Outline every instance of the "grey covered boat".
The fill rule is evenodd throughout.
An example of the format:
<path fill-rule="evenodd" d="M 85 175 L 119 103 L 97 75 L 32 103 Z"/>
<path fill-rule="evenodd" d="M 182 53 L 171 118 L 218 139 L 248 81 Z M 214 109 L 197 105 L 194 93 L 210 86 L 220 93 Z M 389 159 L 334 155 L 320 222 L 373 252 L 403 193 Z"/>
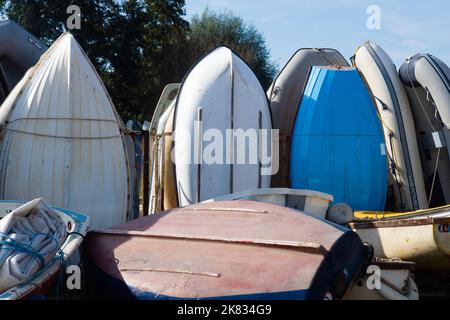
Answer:
<path fill-rule="evenodd" d="M 0 21 L 0 103 L 2 103 L 11 91 L 24 75 L 27 70 L 36 64 L 41 56 L 48 48 L 38 39 L 16 23 L 10 20 Z"/>
<path fill-rule="evenodd" d="M 405 86 L 410 103 L 416 129 L 427 194 L 431 207 L 441 206 L 450 203 L 450 154 L 448 146 L 450 139 L 450 68 L 435 56 L 428 54 L 418 54 L 407 59 L 400 69 L 400 77 Z"/>
<path fill-rule="evenodd" d="M 278 129 L 280 134 L 280 147 L 279 162 L 280 166 L 279 171 L 276 175 L 272 177 L 272 187 L 290 188 L 289 178 L 290 140 L 292 133 L 297 111 L 310 70 L 312 66 L 329 66 L 333 65 L 342 66 L 350 66 L 345 59 L 339 52 L 333 49 L 323 48 L 304 48 L 298 50 L 291 58 L 278 75 L 269 89 L 267 93 L 270 103 L 273 125 L 273 129 Z"/>

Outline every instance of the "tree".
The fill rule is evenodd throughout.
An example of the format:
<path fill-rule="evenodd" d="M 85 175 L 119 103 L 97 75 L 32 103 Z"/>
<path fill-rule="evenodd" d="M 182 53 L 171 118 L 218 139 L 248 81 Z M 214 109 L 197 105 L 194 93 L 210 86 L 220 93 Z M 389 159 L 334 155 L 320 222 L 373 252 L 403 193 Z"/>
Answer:
<path fill-rule="evenodd" d="M 252 68 L 260 80 L 264 88 L 268 89 L 277 71 L 277 67 L 275 63 L 270 60 L 270 52 L 263 35 L 258 31 L 254 25 L 245 23 L 240 17 L 234 16 L 231 12 L 219 13 L 215 13 L 206 8 L 202 14 L 194 16 L 191 21 L 189 36 L 193 57 L 198 59 L 202 55 L 207 52 L 222 44 L 226 45 L 238 53 Z"/>
<path fill-rule="evenodd" d="M 64 27 L 69 14 L 66 13 L 67 7 L 71 4 L 76 4 L 82 9 L 82 26 L 81 30 L 73 30 L 72 32 L 99 71 L 103 71 L 107 68 L 108 60 L 108 51 L 104 50 L 108 45 L 110 30 L 110 23 L 111 19 L 119 14 L 120 10 L 119 4 L 113 0 L 83 0 L 71 1 L 33 0 L 0 0 L 0 12 L 18 23 L 49 46 L 64 32 Z"/>
<path fill-rule="evenodd" d="M 63 32 L 68 16 L 66 12 L 68 6 L 74 4 L 81 8 L 81 29 L 71 31 L 91 60 L 102 78 L 118 112 L 124 120 L 131 119 L 146 120 L 150 119 L 163 88 L 168 83 L 181 81 L 191 66 L 204 54 L 219 45 L 224 44 L 238 52 L 256 72 L 264 87 L 268 87 L 277 69 L 270 60 L 270 54 L 264 39 L 254 26 L 245 24 L 243 20 L 229 13 L 219 14 L 206 10 L 200 15 L 195 16 L 190 25 L 185 19 L 185 0 L 76 0 L 66 1 L 44 0 L 0 0 L 0 13 L 17 22 L 49 46 Z"/>
<path fill-rule="evenodd" d="M 184 68 L 177 68 L 178 60 L 174 61 L 168 57 L 167 51 L 176 51 L 176 46 L 184 46 L 188 24 L 183 18 L 185 4 L 184 0 L 87 0 L 65 1 L 43 0 L 0 0 L 0 12 L 9 18 L 16 21 L 33 34 L 49 45 L 64 31 L 64 26 L 68 16 L 66 12 L 68 5 L 75 4 L 80 7 L 82 20 L 81 29 L 71 31 L 90 58 L 103 80 L 122 119 L 136 118 L 140 120 L 149 119 L 157 102 L 165 81 L 180 81 Z"/>

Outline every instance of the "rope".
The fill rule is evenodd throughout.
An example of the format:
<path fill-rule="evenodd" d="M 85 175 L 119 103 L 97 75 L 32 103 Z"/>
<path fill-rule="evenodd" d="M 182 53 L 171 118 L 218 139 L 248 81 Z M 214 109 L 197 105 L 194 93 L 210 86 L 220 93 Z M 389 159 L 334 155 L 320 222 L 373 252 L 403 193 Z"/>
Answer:
<path fill-rule="evenodd" d="M 58 300 L 62 300 L 63 294 L 63 290 L 64 276 L 66 268 L 62 268 L 64 267 L 62 266 L 67 267 L 67 262 L 64 258 L 65 255 L 61 248 L 60 248 L 57 253 L 56 255 L 59 259 L 59 269 L 58 280 L 56 286 L 56 290 L 55 295 Z"/>
<path fill-rule="evenodd" d="M 105 122 L 118 123 L 114 120 L 108 119 L 87 118 L 78 118 L 58 117 L 50 117 L 46 118 L 34 117 L 28 117 L 26 118 L 17 118 L 8 122 L 8 124 L 11 124 L 19 121 L 36 120 L 41 120 L 45 121 L 50 120 L 59 121 L 57 120 L 72 121 L 82 121 L 101 122 Z"/>
<path fill-rule="evenodd" d="M 12 239 L 4 240 L 3 239 L 8 237 L 8 235 L 4 233 L 0 233 L 0 237 L 4 241 L 0 241 L 0 246 L 7 246 L 6 250 L 7 249 L 14 251 L 28 253 L 34 258 L 38 259 L 40 266 L 40 270 L 44 269 L 45 265 L 45 261 L 44 256 L 55 249 L 58 248 L 56 252 L 54 259 L 59 260 L 59 271 L 58 280 L 56 286 L 56 290 L 55 294 L 57 299 L 61 299 L 63 296 L 63 288 L 65 272 L 68 262 L 65 258 L 65 254 L 61 247 L 58 247 L 58 243 L 55 237 L 45 233 L 38 233 L 34 234 L 29 243 L 25 244 L 18 243 Z M 56 242 L 56 246 L 47 252 L 40 253 L 32 248 L 30 245 L 33 239 L 39 235 L 43 235 Z M 72 232 L 67 234 L 66 239 L 72 235 L 76 235 L 81 237 L 85 240 L 85 236 L 83 234 L 76 232 Z M 30 278 L 30 281 L 23 283 L 33 285 Z"/>
<path fill-rule="evenodd" d="M 83 240 L 86 238 L 85 235 L 82 234 L 78 232 L 71 232 L 67 234 L 67 238 L 68 237 L 71 235 L 76 235 L 80 236 Z"/>
<path fill-rule="evenodd" d="M 52 135 L 36 133 L 16 129 L 12 129 L 4 127 L 3 129 L 5 129 L 8 131 L 25 134 L 27 134 L 40 137 L 52 138 L 70 140 L 96 140 L 109 139 L 120 138 L 125 135 L 122 134 L 110 136 L 98 137 L 83 137 L 71 136 L 73 137 L 65 136 Z"/>
<path fill-rule="evenodd" d="M 434 191 L 435 181 L 437 175 L 437 171 L 439 162 L 441 148 L 438 149 L 437 157 L 434 170 L 433 178 L 431 187 L 428 202 L 428 206 L 430 206 L 432 196 Z"/>
<path fill-rule="evenodd" d="M 23 130 L 13 129 L 6 127 L 8 126 L 4 126 L 0 129 L 3 130 L 19 133 L 31 135 L 39 137 L 52 138 L 58 139 L 73 140 L 101 140 L 112 139 L 121 138 L 127 135 L 128 135 L 127 131 L 122 128 L 118 129 L 123 133 L 121 133 L 117 135 L 92 137 L 70 136 L 62 136 L 46 134 L 36 133 Z"/>
<path fill-rule="evenodd" d="M 95 140 L 110 139 L 121 138 L 127 135 L 142 135 L 142 132 L 140 131 L 131 130 L 125 127 L 119 127 L 120 134 L 108 136 L 89 137 L 73 136 L 62 136 L 46 134 L 36 133 L 28 131 L 10 128 L 8 127 L 12 124 L 19 121 L 34 120 L 50 120 L 81 121 L 106 122 L 110 122 L 116 124 L 117 122 L 113 120 L 107 119 L 99 119 L 77 118 L 18 118 L 8 122 L 5 126 L 0 126 L 0 130 L 10 131 L 13 132 L 32 135 L 40 137 L 54 138 L 58 139 L 73 140 Z"/>
<path fill-rule="evenodd" d="M 423 104 L 418 94 L 417 90 L 414 86 L 414 85 L 413 81 L 409 72 L 407 72 L 410 83 L 410 84 L 417 99 L 424 115 L 428 123 L 434 132 L 435 131 L 436 131 L 433 125 L 426 112 Z"/>
<path fill-rule="evenodd" d="M 61 278 L 63 275 L 64 270 L 61 266 L 66 264 L 65 258 L 65 254 L 59 245 L 57 239 L 53 236 L 49 234 L 45 233 L 35 233 L 27 243 L 20 243 L 12 239 L 10 239 L 6 233 L 0 232 L 0 247 L 3 249 L 10 250 L 14 252 L 26 253 L 38 261 L 40 268 L 36 273 L 43 270 L 45 267 L 45 256 L 51 252 L 56 249 L 55 257 L 53 259 L 58 259 L 60 263 L 60 280 L 58 283 L 56 290 L 57 294 L 57 297 L 61 297 L 62 283 Z M 40 235 L 42 235 L 51 240 L 55 242 L 55 247 L 49 249 L 45 252 L 40 252 L 31 247 L 31 244 L 35 238 Z M 31 276 L 28 281 L 23 282 L 23 284 L 27 284 L 36 285 L 31 280 L 35 278 Z M 78 234 L 84 238 L 85 237 L 81 234 L 73 232 L 66 235 L 66 240 L 69 235 L 74 234 Z"/>
<path fill-rule="evenodd" d="M 40 269 L 43 269 L 45 264 L 44 256 L 32 248 L 30 248 L 30 244 L 26 245 L 24 245 L 12 239 L 6 239 L 8 240 L 4 240 L 0 241 L 0 245 L 5 249 L 14 252 L 26 253 L 30 255 L 37 260 L 40 266 Z"/>

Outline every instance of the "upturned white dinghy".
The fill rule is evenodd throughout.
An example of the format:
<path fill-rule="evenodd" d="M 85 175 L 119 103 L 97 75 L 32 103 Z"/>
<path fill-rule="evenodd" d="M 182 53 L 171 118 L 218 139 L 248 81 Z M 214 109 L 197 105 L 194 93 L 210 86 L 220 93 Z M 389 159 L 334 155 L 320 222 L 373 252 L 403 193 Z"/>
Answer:
<path fill-rule="evenodd" d="M 253 188 L 268 188 L 270 184 L 272 169 L 261 162 L 261 153 L 270 156 L 271 142 L 271 117 L 267 97 L 256 76 L 243 60 L 226 47 L 219 47 L 208 54 L 196 64 L 183 81 L 180 89 L 175 107 L 174 131 L 175 161 L 179 205 L 184 206 L 220 196 Z"/>
<path fill-rule="evenodd" d="M 100 78 L 84 52 L 70 33 L 65 33 L 59 38 L 26 75 L 4 102 L 0 109 L 1 140 L 0 151 L 0 198 L 27 201 L 41 196 L 53 205 L 88 214 L 90 216 L 93 228 L 104 228 L 125 222 L 131 211 L 131 184 L 127 153 L 123 134 L 124 126 Z"/>
<path fill-rule="evenodd" d="M 290 187 L 289 179 L 290 173 L 290 152 L 291 138 L 298 109 L 309 74 L 311 67 L 316 66 L 329 66 L 334 65 L 344 67 L 350 66 L 345 58 L 337 51 L 333 49 L 323 48 L 304 48 L 297 51 L 290 59 L 273 82 L 267 93 L 270 102 L 270 106 L 273 119 L 273 128 L 280 130 L 280 169 L 278 173 L 272 177 L 272 187 Z"/>
<path fill-rule="evenodd" d="M 394 189 L 396 209 L 401 211 L 424 209 L 428 207 L 423 175 L 412 114 L 406 93 L 401 82 L 394 64 L 387 54 L 375 43 L 368 42 L 358 48 L 352 61 L 365 80 L 374 98 L 384 129 L 387 151 L 390 162 L 391 175 L 394 179 L 393 189 Z"/>
<path fill-rule="evenodd" d="M 430 207 L 442 206 L 450 203 L 450 158 L 449 154 L 450 132 L 450 69 L 444 62 L 429 54 L 418 54 L 407 59 L 400 69 L 400 76 L 405 86 L 410 101 L 418 138 L 419 149 L 423 168 Z"/>
<path fill-rule="evenodd" d="M 178 91 L 180 87 L 180 83 L 173 83 L 165 86 L 163 90 L 159 100 L 153 114 L 149 129 L 151 137 L 157 135 L 157 130 L 161 117 L 164 113 L 172 104 L 176 99 Z"/>
<path fill-rule="evenodd" d="M 153 115 L 149 130 L 150 132 L 150 187 L 149 212 L 152 214 L 163 210 L 163 200 L 162 191 L 164 184 L 163 165 L 164 155 L 163 155 L 167 137 L 164 133 L 164 130 L 171 111 L 167 109 L 173 110 L 175 101 L 180 85 L 179 83 L 172 83 L 174 84 L 169 84 L 164 88 Z"/>
<path fill-rule="evenodd" d="M 376 256 L 392 259 L 400 259 L 415 262 L 419 271 L 429 271 L 448 272 L 450 269 L 450 205 L 437 208 L 416 211 L 407 213 L 379 212 L 355 212 L 356 220 L 350 224 L 351 228 L 360 236 L 362 240 L 371 244 L 374 248 Z"/>
<path fill-rule="evenodd" d="M 0 201 L 0 300 L 13 300 L 30 298 L 38 294 L 45 294 L 55 279 L 57 274 L 79 247 L 89 227 L 89 220 L 87 216 L 64 209 L 51 208 L 43 199 L 36 199 L 27 203 L 7 201 Z"/>

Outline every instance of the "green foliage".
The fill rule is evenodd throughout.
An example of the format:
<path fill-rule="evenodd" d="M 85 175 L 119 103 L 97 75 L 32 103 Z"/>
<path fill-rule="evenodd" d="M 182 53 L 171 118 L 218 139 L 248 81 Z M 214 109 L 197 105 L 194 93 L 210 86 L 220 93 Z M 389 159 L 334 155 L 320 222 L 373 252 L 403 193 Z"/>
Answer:
<path fill-rule="evenodd" d="M 50 45 L 64 32 L 64 28 L 68 15 L 66 12 L 68 6 L 73 3 L 77 4 L 82 10 L 82 24 L 83 28 L 72 32 L 80 44 L 87 53 L 96 67 L 101 71 L 104 70 L 108 56 L 106 49 L 109 44 L 110 21 L 120 13 L 120 7 L 114 0 L 88 0 L 66 1 L 36 0 L 0 0 L 0 5 L 1 13 L 6 15 L 8 18 L 17 22 L 48 45 Z"/>
<path fill-rule="evenodd" d="M 217 14 L 207 10 L 193 18 L 191 25 L 185 20 L 185 0 L 79 0 L 65 1 L 43 0 L 0 0 L 0 13 L 15 21 L 49 45 L 63 32 L 65 23 L 69 15 L 66 12 L 68 5 L 75 4 L 81 8 L 81 30 L 71 31 L 90 58 L 103 80 L 122 119 L 150 119 L 163 88 L 168 83 L 181 81 L 189 69 L 202 55 L 221 44 L 225 44 L 239 53 L 255 71 L 266 89 L 277 71 L 270 59 L 270 55 L 263 37 L 253 25 L 246 25 L 242 19 L 229 13 Z"/>
<path fill-rule="evenodd" d="M 234 16 L 231 12 L 219 13 L 211 12 L 207 7 L 201 15 L 196 15 L 192 18 L 189 36 L 192 43 L 193 52 L 198 56 L 222 44 L 226 45 L 235 51 L 250 65 L 257 75 L 265 89 L 269 87 L 276 73 L 277 69 L 276 65 L 270 61 L 270 54 L 263 36 L 252 24 L 248 25 L 238 16 Z"/>

